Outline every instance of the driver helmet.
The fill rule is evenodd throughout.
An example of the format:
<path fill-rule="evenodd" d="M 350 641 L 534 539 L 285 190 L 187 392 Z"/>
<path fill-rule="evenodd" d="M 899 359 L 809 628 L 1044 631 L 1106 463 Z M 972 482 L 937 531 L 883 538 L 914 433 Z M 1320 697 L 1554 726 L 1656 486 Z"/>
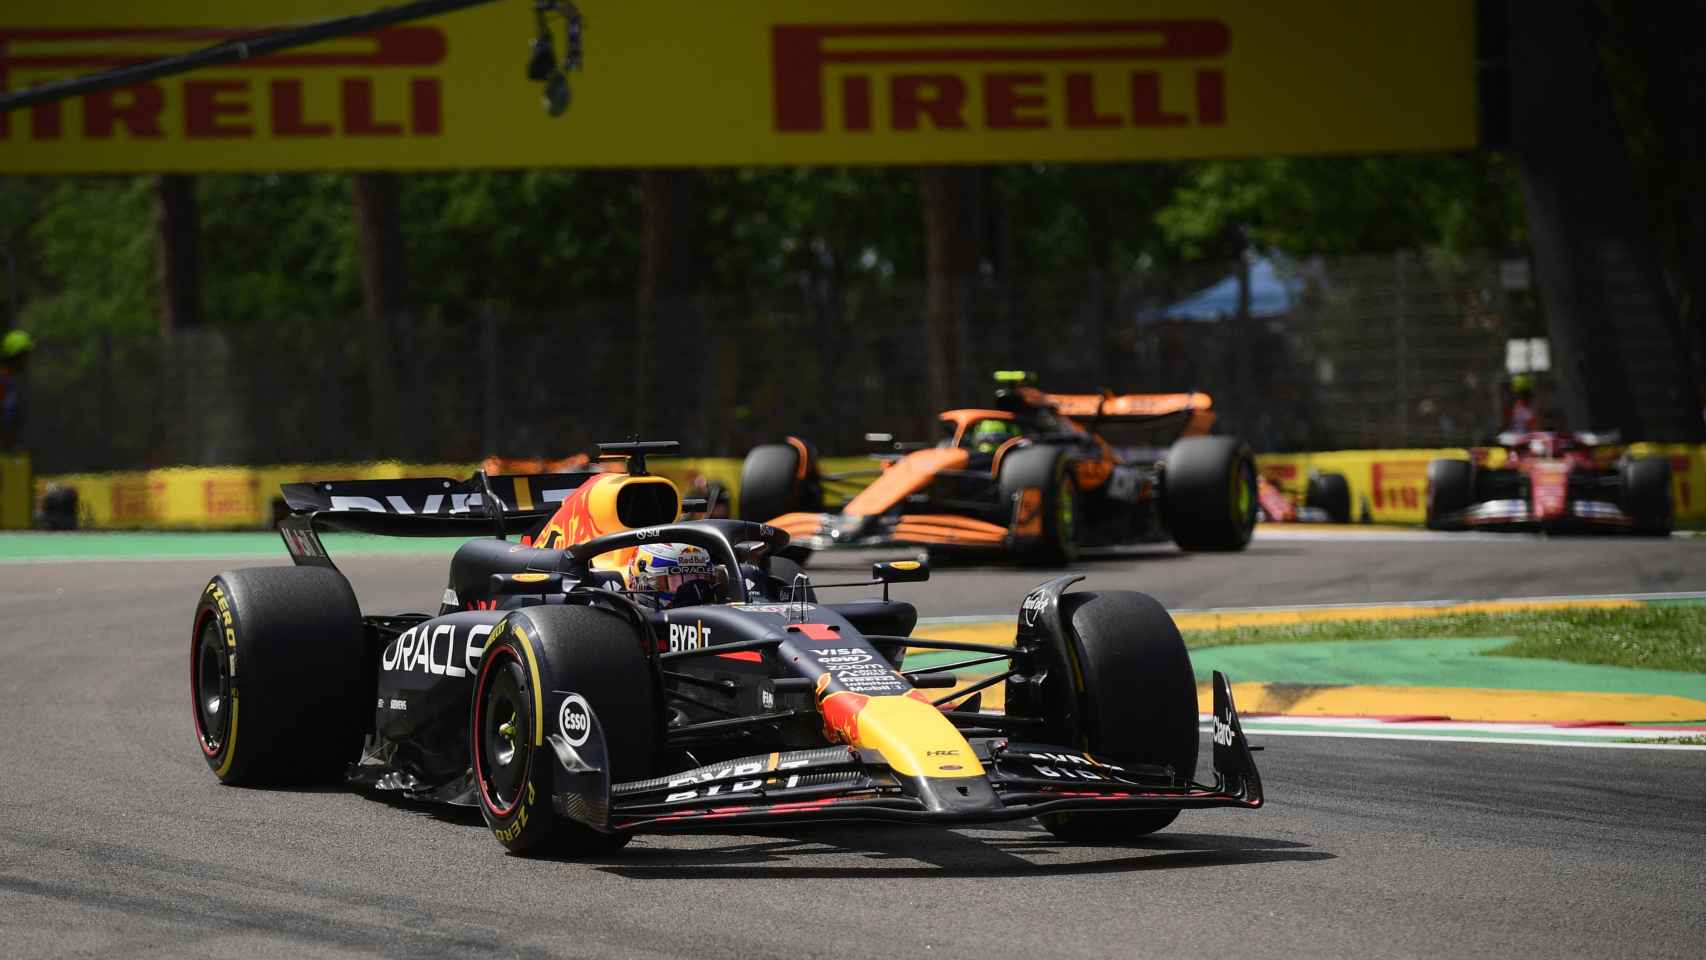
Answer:
<path fill-rule="evenodd" d="M 648 601 L 660 609 L 672 606 L 683 585 L 693 581 L 702 581 L 704 587 L 687 591 L 702 596 L 715 587 L 715 569 L 708 552 L 700 547 L 688 544 L 648 543 L 637 548 L 628 568 L 628 587 L 639 599 Z"/>
<path fill-rule="evenodd" d="M 1019 435 L 1017 425 L 1007 419 L 985 418 L 974 423 L 970 432 L 973 449 L 982 454 L 992 454 L 1006 441 Z"/>

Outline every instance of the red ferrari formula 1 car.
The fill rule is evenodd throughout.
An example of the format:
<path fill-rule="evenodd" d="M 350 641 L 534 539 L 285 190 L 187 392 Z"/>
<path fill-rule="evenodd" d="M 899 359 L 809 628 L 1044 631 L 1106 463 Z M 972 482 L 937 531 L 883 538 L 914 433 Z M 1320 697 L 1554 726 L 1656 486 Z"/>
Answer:
<path fill-rule="evenodd" d="M 1503 467 L 1488 467 L 1488 450 L 1476 450 L 1473 459 L 1436 459 L 1429 464 L 1426 522 L 1429 529 L 1509 528 L 1573 531 L 1627 532 L 1663 536 L 1672 529 L 1671 467 L 1665 458 L 1630 458 L 1613 436 L 1563 432 L 1502 433 L 1497 440 L 1506 453 Z"/>
<path fill-rule="evenodd" d="M 940 412 L 941 440 L 932 444 L 894 444 L 886 433 L 866 436 L 891 448 L 876 455 L 877 469 L 823 475 L 811 445 L 798 438 L 753 449 L 744 461 L 739 496 L 739 516 L 783 528 L 808 549 L 896 544 L 1008 552 L 1025 562 L 1058 563 L 1075 559 L 1081 547 L 1171 539 L 1186 551 L 1239 551 L 1248 544 L 1257 512 L 1257 476 L 1250 448 L 1235 437 L 1207 435 L 1215 417 L 1208 394 L 1051 394 L 1033 387 L 1031 373 L 999 370 L 994 406 Z M 840 502 L 824 513 L 826 493 Z"/>

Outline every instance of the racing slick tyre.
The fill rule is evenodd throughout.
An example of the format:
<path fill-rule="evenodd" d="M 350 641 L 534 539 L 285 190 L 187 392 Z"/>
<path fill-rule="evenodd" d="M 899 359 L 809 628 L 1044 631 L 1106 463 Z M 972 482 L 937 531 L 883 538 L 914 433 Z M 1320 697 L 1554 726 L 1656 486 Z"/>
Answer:
<path fill-rule="evenodd" d="M 545 738 L 561 721 L 541 715 L 553 690 L 577 694 L 591 709 L 603 731 L 611 784 L 649 777 L 659 741 L 658 695 L 639 632 L 627 618 L 609 610 L 583 606 L 536 606 L 513 612 L 494 629 L 476 677 L 471 712 L 472 771 L 484 819 L 500 843 L 513 853 L 591 856 L 614 851 L 629 842 L 628 833 L 604 833 L 559 814 L 553 804 L 556 754 Z"/>
<path fill-rule="evenodd" d="M 810 445 L 791 437 L 789 443 L 760 445 L 750 451 L 743 462 L 738 504 L 739 519 L 764 523 L 790 512 L 821 512 L 823 495 L 815 453 Z"/>
<path fill-rule="evenodd" d="M 1244 549 L 1250 541 L 1257 513 L 1256 476 L 1253 454 L 1241 440 L 1228 436 L 1205 436 L 1180 439 L 1168 450 L 1162 481 L 1162 520 L 1176 544 L 1185 551 L 1235 551 Z"/>
<path fill-rule="evenodd" d="M 1331 523 L 1346 524 L 1351 523 L 1351 497 L 1347 479 L 1343 474 L 1335 472 L 1319 472 L 1309 476 L 1305 494 L 1305 506 L 1321 509 Z"/>
<path fill-rule="evenodd" d="M 1076 640 L 1084 685 L 1075 710 L 1078 745 L 1095 756 L 1146 764 L 1163 764 L 1172 767 L 1177 777 L 1188 779 L 1194 775 L 1199 749 L 1197 692 L 1191 660 L 1175 623 L 1159 602 L 1145 594 L 1128 591 L 1067 593 L 1060 600 L 1061 619 Z M 1177 810 L 1114 812 L 1067 812 L 1042 815 L 1039 820 L 1056 837 L 1077 842 L 1124 839 L 1149 834 L 1168 826 L 1179 815 Z M 1049 718 L 1053 730 L 1075 722 L 1067 718 Z"/>
<path fill-rule="evenodd" d="M 1079 512 L 1078 491 L 1070 475 L 1068 458 L 1056 448 L 1043 444 L 1016 448 L 1002 459 L 1000 469 L 999 484 L 1002 497 L 1009 501 L 1016 497 L 1021 499 L 1020 514 L 1028 510 L 1023 501 L 1027 490 L 1040 490 L 1035 509 L 1041 510 L 1040 525 L 1034 535 L 1016 537 L 1015 551 L 1020 562 L 1034 564 L 1060 564 L 1075 561 L 1079 554 L 1077 522 Z M 1019 515 L 1016 525 L 1023 527 L 1032 520 Z"/>
<path fill-rule="evenodd" d="M 317 567 L 266 567 L 224 572 L 207 583 L 195 612 L 190 643 L 190 682 L 195 732 L 204 757 L 220 782 L 233 785 L 321 783 L 336 780 L 358 755 L 366 723 L 362 711 L 372 707 L 373 665 L 358 604 L 347 580 L 335 570 Z"/>
<path fill-rule="evenodd" d="M 1634 522 L 1634 532 L 1664 537 L 1671 532 L 1673 521 L 1672 478 L 1670 461 L 1664 458 L 1624 459 L 1619 468 L 1621 487 L 1621 508 Z"/>
<path fill-rule="evenodd" d="M 1435 459 L 1430 462 L 1427 469 L 1427 494 L 1425 512 L 1426 528 L 1434 530 L 1451 529 L 1454 525 L 1450 519 L 1451 515 L 1468 508 L 1474 500 L 1475 468 L 1473 462 L 1456 459 Z"/>

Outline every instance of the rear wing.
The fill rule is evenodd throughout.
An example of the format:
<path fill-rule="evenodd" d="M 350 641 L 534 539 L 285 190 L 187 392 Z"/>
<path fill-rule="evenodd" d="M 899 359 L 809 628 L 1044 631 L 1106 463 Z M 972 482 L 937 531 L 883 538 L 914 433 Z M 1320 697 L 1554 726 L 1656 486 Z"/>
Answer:
<path fill-rule="evenodd" d="M 1056 394 L 1025 388 L 1027 401 L 1051 408 L 1095 433 L 1111 426 L 1135 428 L 1148 440 L 1164 446 L 1179 437 L 1208 434 L 1216 418 L 1210 395 L 1202 392 L 1163 394 Z M 1139 438 L 1132 436 L 1129 440 L 1134 443 Z"/>
<path fill-rule="evenodd" d="M 299 482 L 280 486 L 291 513 L 279 521 L 278 529 L 291 556 L 298 565 L 333 566 L 318 535 L 329 530 L 403 537 L 474 537 L 530 530 L 546 522 L 571 492 L 601 472 L 591 471 L 492 477 L 479 473 L 464 481 L 441 477 Z"/>

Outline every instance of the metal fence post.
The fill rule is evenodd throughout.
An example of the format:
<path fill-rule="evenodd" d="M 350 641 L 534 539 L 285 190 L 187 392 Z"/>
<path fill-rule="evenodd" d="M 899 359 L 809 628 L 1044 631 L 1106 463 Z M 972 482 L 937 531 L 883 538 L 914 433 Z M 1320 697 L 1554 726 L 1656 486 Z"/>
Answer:
<path fill-rule="evenodd" d="M 503 452 L 499 450 L 498 341 L 496 316 L 488 307 L 481 313 L 482 431 L 482 456 L 499 456 Z"/>

